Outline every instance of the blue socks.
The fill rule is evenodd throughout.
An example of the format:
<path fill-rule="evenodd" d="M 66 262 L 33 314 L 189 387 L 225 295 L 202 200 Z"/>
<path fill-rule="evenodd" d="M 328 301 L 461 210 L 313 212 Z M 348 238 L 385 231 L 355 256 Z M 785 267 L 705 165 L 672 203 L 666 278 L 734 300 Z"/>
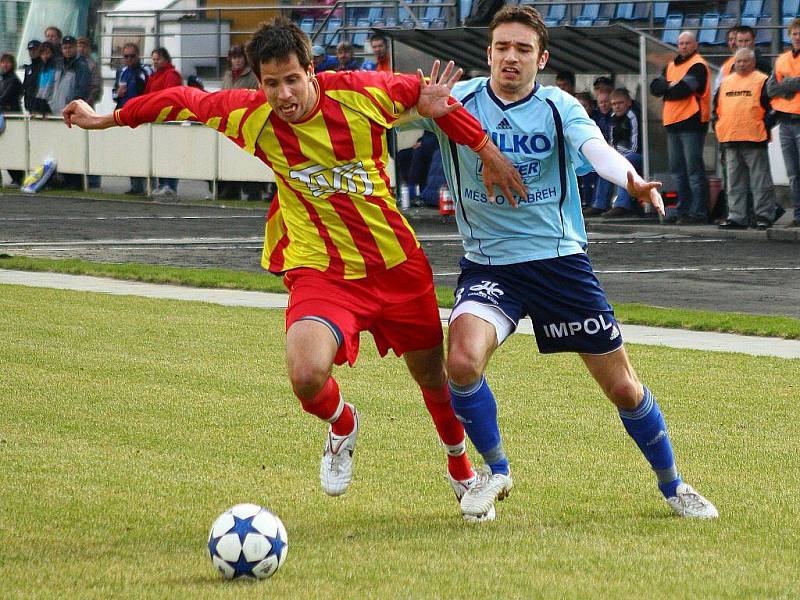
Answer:
<path fill-rule="evenodd" d="M 450 381 L 449 384 L 454 412 L 464 428 L 471 441 L 493 473 L 509 474 L 509 462 L 502 445 L 497 417 L 497 404 L 492 392 L 484 376 L 477 383 L 466 386 L 459 386 Z"/>
<path fill-rule="evenodd" d="M 619 415 L 626 430 L 649 462 L 657 477 L 659 489 L 666 498 L 676 496 L 676 489 L 682 482 L 675 465 L 672 449 L 664 418 L 656 401 L 649 389 L 645 385 L 643 399 L 638 408 L 633 411 L 619 410 Z"/>

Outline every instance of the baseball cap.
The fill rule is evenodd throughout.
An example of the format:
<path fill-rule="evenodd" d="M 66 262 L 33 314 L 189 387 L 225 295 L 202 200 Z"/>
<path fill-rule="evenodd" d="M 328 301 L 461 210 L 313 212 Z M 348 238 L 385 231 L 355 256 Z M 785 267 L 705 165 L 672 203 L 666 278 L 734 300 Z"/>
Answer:
<path fill-rule="evenodd" d="M 68 44 L 69 45 L 73 45 L 77 44 L 77 41 L 75 37 L 71 36 L 67 35 L 69 36 L 64 36 L 61 41 L 62 45 Z"/>
<path fill-rule="evenodd" d="M 326 54 L 325 50 L 322 46 L 318 45 L 314 45 L 312 48 L 312 55 L 315 57 L 322 56 Z"/>
<path fill-rule="evenodd" d="M 38 40 L 34 39 L 29 41 L 27 45 L 27 49 L 33 49 L 38 48 L 41 44 L 42 43 Z"/>

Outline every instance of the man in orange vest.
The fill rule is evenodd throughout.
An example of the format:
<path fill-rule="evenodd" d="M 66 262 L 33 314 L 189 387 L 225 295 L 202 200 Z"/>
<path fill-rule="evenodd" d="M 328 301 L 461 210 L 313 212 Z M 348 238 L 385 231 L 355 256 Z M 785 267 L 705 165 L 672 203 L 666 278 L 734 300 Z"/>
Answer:
<path fill-rule="evenodd" d="M 726 166 L 725 188 L 728 201 L 728 217 L 718 226 L 723 229 L 747 229 L 748 192 L 752 192 L 757 229 L 764 230 L 770 228 L 776 216 L 775 197 L 770 168 L 767 145 L 770 137 L 769 133 L 772 122 L 771 109 L 766 91 L 767 75 L 756 69 L 756 59 L 753 50 L 741 47 L 735 55 L 735 68 L 733 73 L 724 78 L 714 99 L 714 122 L 716 135 L 723 148 Z"/>
<path fill-rule="evenodd" d="M 787 28 L 790 36 L 791 48 L 776 59 L 774 70 L 767 83 L 767 90 L 780 125 L 779 137 L 786 169 L 789 180 L 794 211 L 793 219 L 788 227 L 800 227 L 800 96 L 798 92 L 800 88 L 800 17 L 790 22 Z"/>
<path fill-rule="evenodd" d="M 692 32 L 684 31 L 678 37 L 678 56 L 668 64 L 661 76 L 651 82 L 650 91 L 654 96 L 663 98 L 663 123 L 667 132 L 669 163 L 669 170 L 677 187 L 678 199 L 676 223 L 680 225 L 706 224 L 708 217 L 708 186 L 703 159 L 703 147 L 710 117 L 711 80 L 709 68 L 705 60 L 698 54 L 696 37 Z"/>

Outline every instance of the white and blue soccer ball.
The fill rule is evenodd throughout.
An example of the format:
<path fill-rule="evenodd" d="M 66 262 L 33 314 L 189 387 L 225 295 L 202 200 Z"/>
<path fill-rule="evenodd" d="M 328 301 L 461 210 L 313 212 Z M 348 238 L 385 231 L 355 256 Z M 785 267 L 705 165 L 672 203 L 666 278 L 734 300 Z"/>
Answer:
<path fill-rule="evenodd" d="M 264 579 L 271 577 L 280 567 L 285 560 L 288 548 L 287 534 L 284 525 L 277 516 L 263 507 L 253 504 L 238 504 L 227 510 L 216 519 L 211 528 L 208 540 L 208 551 L 214 567 L 227 579 L 247 578 Z"/>

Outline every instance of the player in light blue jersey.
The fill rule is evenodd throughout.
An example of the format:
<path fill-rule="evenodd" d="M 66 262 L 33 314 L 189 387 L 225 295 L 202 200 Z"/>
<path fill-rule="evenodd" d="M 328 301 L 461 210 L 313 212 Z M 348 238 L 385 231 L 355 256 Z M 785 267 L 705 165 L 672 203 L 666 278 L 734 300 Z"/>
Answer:
<path fill-rule="evenodd" d="M 457 222 L 466 251 L 450 320 L 448 370 L 454 408 L 474 445 L 490 468 L 460 500 L 466 520 L 485 521 L 494 516 L 494 502 L 507 496 L 513 484 L 497 421 L 497 403 L 483 373 L 494 351 L 514 331 L 521 317 L 531 316 L 540 352 L 578 352 L 606 396 L 617 407 L 622 423 L 654 470 L 660 490 L 674 512 L 684 517 L 717 518 L 717 508 L 679 477 L 664 418 L 653 395 L 638 379 L 626 353 L 618 326 L 585 252 L 587 245 L 576 175 L 595 169 L 602 178 L 625 187 L 633 198 L 650 203 L 663 214 L 659 183 L 642 181 L 631 164 L 609 146 L 577 100 L 557 88 L 540 86 L 534 79 L 547 62 L 548 33 L 538 12 L 524 5 L 502 7 L 491 22 L 488 54 L 491 76 L 456 84 L 452 94 L 479 120 L 496 144 L 515 164 L 528 188 L 527 197 L 514 198 L 497 195 L 481 183 L 481 162 L 474 153 L 454 145 L 430 123 L 424 124 L 438 134 L 447 178 L 456 201 Z"/>

